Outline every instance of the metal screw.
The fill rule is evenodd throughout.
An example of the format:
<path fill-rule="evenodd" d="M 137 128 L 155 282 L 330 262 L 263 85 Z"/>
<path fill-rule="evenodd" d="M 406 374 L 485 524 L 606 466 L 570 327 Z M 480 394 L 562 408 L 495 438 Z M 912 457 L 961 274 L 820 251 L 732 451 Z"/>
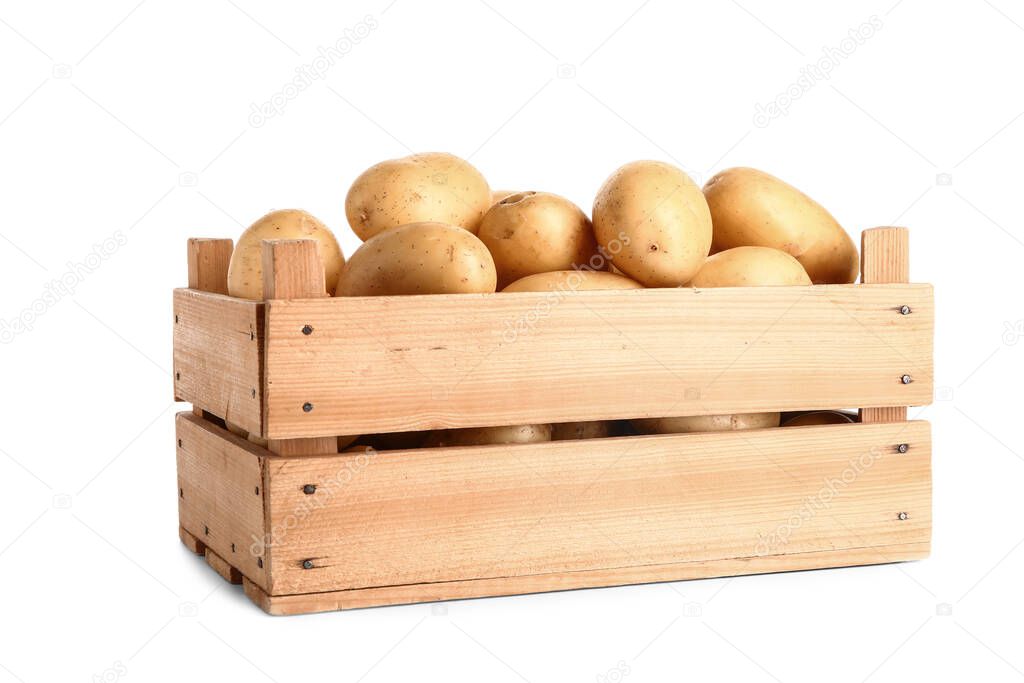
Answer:
<path fill-rule="evenodd" d="M 256 398 L 256 390 L 254 387 L 251 391 L 251 396 L 252 398 Z"/>
<path fill-rule="evenodd" d="M 236 548 L 235 543 L 232 543 L 231 546 L 231 551 L 232 553 L 236 552 Z"/>
<path fill-rule="evenodd" d="M 176 372 L 175 374 L 175 378 L 176 380 L 180 380 L 181 375 L 180 372 Z"/>
<path fill-rule="evenodd" d="M 174 320 L 174 321 L 176 324 L 179 323 L 179 316 L 176 314 L 175 313 Z"/>
<path fill-rule="evenodd" d="M 913 380 L 911 376 L 907 374 L 905 374 L 901 376 L 900 380 L 904 385 L 910 384 Z"/>
<path fill-rule="evenodd" d="M 312 560 L 307 559 L 302 562 L 302 567 L 305 569 L 311 569 L 315 566 Z"/>
<path fill-rule="evenodd" d="M 177 444 L 179 448 L 183 447 L 183 443 L 182 439 L 178 439 L 177 442 Z"/>
<path fill-rule="evenodd" d="M 208 526 L 204 526 L 204 535 L 209 535 L 209 528 Z"/>
<path fill-rule="evenodd" d="M 912 309 L 907 305 L 902 305 L 899 310 L 902 315 L 909 315 L 912 311 Z"/>
<path fill-rule="evenodd" d="M 309 402 L 305 402 L 302 406 L 302 410 L 307 413 L 311 412 L 313 409 L 313 404 Z"/>
<path fill-rule="evenodd" d="M 315 493 L 317 488 L 315 484 L 306 484 L 303 488 L 303 492 L 307 495 L 311 495 Z"/>
<path fill-rule="evenodd" d="M 257 560 L 257 565 L 259 568 L 263 568 L 263 559 L 260 557 L 258 557 Z"/>
<path fill-rule="evenodd" d="M 901 521 L 907 520 L 909 515 L 905 512 L 901 512 L 899 513 L 898 514 L 898 519 Z"/>
<path fill-rule="evenodd" d="M 312 326 L 311 326 L 307 324 L 302 327 L 302 333 L 307 336 L 312 334 L 313 330 Z"/>
<path fill-rule="evenodd" d="M 906 453 L 909 449 L 909 448 L 908 444 L 904 443 L 902 443 L 897 446 L 897 451 L 902 454 Z"/>
<path fill-rule="evenodd" d="M 179 497 L 182 498 L 183 498 L 183 489 L 181 488 L 179 488 Z"/>
<path fill-rule="evenodd" d="M 258 486 L 256 486 L 255 489 L 255 495 L 257 495 L 257 497 L 260 493 L 260 490 Z"/>

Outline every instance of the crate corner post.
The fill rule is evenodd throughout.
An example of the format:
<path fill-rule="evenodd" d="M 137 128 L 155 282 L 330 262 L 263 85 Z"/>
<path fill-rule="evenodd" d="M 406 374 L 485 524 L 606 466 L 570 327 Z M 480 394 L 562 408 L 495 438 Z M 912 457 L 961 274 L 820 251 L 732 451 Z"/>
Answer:
<path fill-rule="evenodd" d="M 909 283 L 909 230 L 904 227 L 887 227 L 866 228 L 861 234 L 861 284 L 896 284 Z M 887 407 L 861 407 L 859 411 L 861 423 L 873 423 L 905 422 L 907 418 L 907 406 L 889 406 Z"/>
<path fill-rule="evenodd" d="M 269 321 L 272 312 L 273 300 L 320 298 L 327 296 L 324 274 L 317 241 L 310 239 L 288 239 L 284 240 L 264 240 L 261 252 L 264 296 L 268 303 L 265 320 Z M 268 449 L 275 454 L 285 456 L 337 453 L 337 436 L 324 436 L 281 439 L 271 437 L 273 397 L 271 390 L 272 378 L 268 367 L 265 372 L 263 392 L 265 397 L 263 417 L 264 435 L 268 442 Z M 266 343 L 268 348 L 273 343 L 267 324 Z M 311 404 L 307 404 L 311 410 L 316 408 Z"/>

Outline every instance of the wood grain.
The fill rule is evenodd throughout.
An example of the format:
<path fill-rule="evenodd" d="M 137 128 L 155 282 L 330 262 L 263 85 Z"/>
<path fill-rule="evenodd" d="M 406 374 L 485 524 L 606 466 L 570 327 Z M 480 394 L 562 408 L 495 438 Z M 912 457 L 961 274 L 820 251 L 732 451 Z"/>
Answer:
<path fill-rule="evenodd" d="M 274 438 L 374 433 L 491 425 L 768 411 L 927 404 L 932 396 L 932 289 L 930 285 L 844 285 L 839 286 L 591 291 L 566 294 L 537 293 L 276 300 L 266 302 L 265 433 Z M 915 314 L 905 317 L 895 312 L 902 303 L 912 305 Z M 898 378 L 909 370 L 916 382 L 903 386 Z"/>
<path fill-rule="evenodd" d="M 174 291 L 173 307 L 174 311 L 173 358 L 175 377 L 175 400 L 191 402 L 200 412 L 204 410 L 249 432 L 260 433 L 262 428 L 262 356 L 263 303 L 185 289 Z"/>
<path fill-rule="evenodd" d="M 861 283 L 874 284 L 909 283 L 909 232 L 907 228 L 893 227 L 882 227 L 863 230 L 861 240 Z M 862 422 L 870 423 L 879 422 L 902 422 L 907 420 L 907 406 L 897 406 L 869 407 L 860 409 L 860 418 Z M 912 308 L 912 315 L 916 315 L 917 311 Z"/>
<path fill-rule="evenodd" d="M 233 248 L 233 240 L 226 239 L 190 238 L 187 243 L 188 285 L 190 289 L 228 295 L 228 271 Z"/>
<path fill-rule="evenodd" d="M 178 440 L 177 457 L 180 526 L 221 559 L 222 564 L 237 568 L 240 572 L 262 586 L 267 586 L 270 563 L 265 547 L 264 475 L 261 455 L 264 451 L 225 430 L 188 413 L 179 413 L 176 422 Z"/>
<path fill-rule="evenodd" d="M 290 615 L 388 605 L 450 600 L 667 581 L 864 565 L 922 559 L 928 556 L 930 549 L 928 542 L 886 546 L 703 561 L 571 572 L 368 588 L 314 593 L 270 596 L 260 587 L 247 579 L 243 580 L 245 593 L 263 610 L 274 615 Z"/>
<path fill-rule="evenodd" d="M 302 239 L 298 240 L 264 240 L 262 246 L 263 289 L 267 299 L 284 299 L 326 297 L 323 266 L 318 253 L 319 246 L 315 240 Z M 274 453 L 287 456 L 304 455 L 337 452 L 337 440 L 335 435 L 300 435 L 294 438 L 281 439 L 269 438 L 267 448 Z M 272 382 L 268 376 L 267 383 Z"/>
<path fill-rule="evenodd" d="M 510 446 L 448 448 L 297 458 L 274 458 L 267 467 L 270 528 L 287 530 L 274 536 L 274 567 L 270 595 L 617 569 L 679 563 L 720 561 L 760 556 L 929 543 L 931 525 L 930 427 L 925 421 L 900 424 L 851 424 L 721 433 L 634 437 Z M 802 518 L 809 499 L 826 501 Z M 906 455 L 895 452 L 899 442 L 911 445 Z M 306 484 L 317 486 L 312 496 L 302 491 Z"/>

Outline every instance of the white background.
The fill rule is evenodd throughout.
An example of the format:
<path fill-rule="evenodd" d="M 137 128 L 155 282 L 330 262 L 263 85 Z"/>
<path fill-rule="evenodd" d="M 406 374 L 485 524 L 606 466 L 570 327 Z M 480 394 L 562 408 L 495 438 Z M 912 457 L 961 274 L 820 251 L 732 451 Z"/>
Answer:
<path fill-rule="evenodd" d="M 472 1 L 443 4 L 402 0 L 359 3 L 131 0 L 105 3 L 0 3 L 0 321 L 16 319 L 46 293 L 47 283 L 72 272 L 73 291 L 36 307 L 31 328 L 0 345 L 0 625 L 0 681 L 383 680 L 715 680 L 1015 680 L 1024 676 L 1021 617 L 1024 595 L 1020 382 L 1024 361 L 1024 313 L 1018 272 L 1024 255 L 1020 161 L 1024 147 L 1024 9 L 1009 0 L 934 3 L 917 0 L 846 3 L 668 2 L 581 3 Z M 700 183 L 715 169 L 754 165 L 787 179 L 827 206 L 852 233 L 873 225 L 907 225 L 912 229 L 912 279 L 936 284 L 936 404 L 914 413 L 932 421 L 934 441 L 934 537 L 932 558 L 911 564 L 702 581 L 376 609 L 293 618 L 268 618 L 178 543 L 173 432 L 171 360 L 171 289 L 185 284 L 185 241 L 188 236 L 233 237 L 269 208 L 307 208 L 341 234 L 347 254 L 357 245 L 344 223 L 343 198 L 350 181 L 369 164 L 413 151 L 446 150 L 468 158 L 498 187 L 558 191 L 588 209 L 597 186 L 616 166 L 636 158 L 658 158 L 685 166 Z M 272 99 L 296 72 L 361 22 L 376 26 L 318 80 L 257 127 L 250 125 L 251 106 Z M 802 72 L 874 15 L 882 26 L 836 62 L 829 79 L 797 83 Z M 796 83 L 787 113 L 757 127 L 754 112 Z M 104 238 L 125 242 L 88 271 L 77 268 Z"/>

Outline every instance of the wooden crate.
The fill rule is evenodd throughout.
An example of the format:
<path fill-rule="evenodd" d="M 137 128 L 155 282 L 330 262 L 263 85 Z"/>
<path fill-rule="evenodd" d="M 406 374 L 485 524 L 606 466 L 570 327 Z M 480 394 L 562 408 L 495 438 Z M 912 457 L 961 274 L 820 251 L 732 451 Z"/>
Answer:
<path fill-rule="evenodd" d="M 906 406 L 931 403 L 933 302 L 931 285 L 907 283 L 907 231 L 880 227 L 863 233 L 862 285 L 650 290 L 356 298 L 326 298 L 314 241 L 277 241 L 264 243 L 265 303 L 225 295 L 231 240 L 189 240 L 189 288 L 174 291 L 175 396 L 195 407 L 176 418 L 181 539 L 268 612 L 277 614 L 680 579 L 891 562 L 926 557 L 931 537 L 930 425 L 906 419 Z M 336 436 L 460 427 L 861 406 L 860 423 L 719 433 L 643 436 L 502 446 L 462 447 L 338 454 Z M 221 423 L 268 440 L 264 448 L 222 428 Z"/>

